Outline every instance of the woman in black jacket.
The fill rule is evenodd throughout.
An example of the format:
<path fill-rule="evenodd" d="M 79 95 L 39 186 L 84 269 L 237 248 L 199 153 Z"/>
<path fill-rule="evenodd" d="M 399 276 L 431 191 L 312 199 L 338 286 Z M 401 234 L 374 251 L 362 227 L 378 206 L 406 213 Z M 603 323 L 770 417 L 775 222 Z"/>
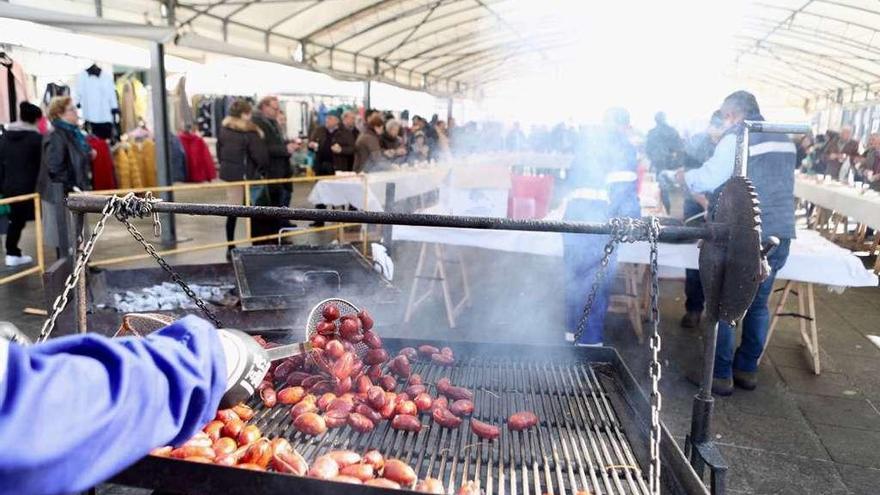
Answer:
<path fill-rule="evenodd" d="M 269 161 L 268 152 L 262 137 L 262 131 L 251 121 L 252 105 L 244 100 L 238 100 L 232 103 L 228 116 L 223 120 L 217 141 L 217 156 L 220 166 L 219 177 L 225 181 L 236 181 L 261 179 L 265 177 Z M 227 187 L 227 204 L 240 205 L 244 202 L 244 187 Z M 232 241 L 235 237 L 236 217 L 227 217 L 226 232 L 227 241 Z M 231 244 L 226 252 L 228 257 L 232 248 Z M 251 198 L 255 204 L 260 198 Z"/>
<path fill-rule="evenodd" d="M 96 154 L 87 143 L 85 135 L 79 127 L 77 110 L 70 96 L 54 97 L 49 104 L 48 115 L 54 129 L 44 137 L 41 165 L 36 189 L 40 193 L 43 206 L 43 221 L 45 233 L 44 244 L 59 247 L 60 236 L 66 235 L 64 199 L 70 192 L 89 190 L 90 180 L 91 161 Z M 67 253 L 57 253 L 62 256 Z"/>
<path fill-rule="evenodd" d="M 34 193 L 40 169 L 42 146 L 42 137 L 35 124 L 42 116 L 41 108 L 27 102 L 21 102 L 19 106 L 20 121 L 10 124 L 0 139 L 0 194 L 7 198 L 15 196 Z M 18 245 L 23 230 L 27 222 L 34 219 L 33 201 L 16 202 L 10 205 L 9 224 L 5 245 L 6 252 L 5 261 L 6 266 L 15 266 L 27 264 L 33 261 L 32 257 L 23 254 Z"/>

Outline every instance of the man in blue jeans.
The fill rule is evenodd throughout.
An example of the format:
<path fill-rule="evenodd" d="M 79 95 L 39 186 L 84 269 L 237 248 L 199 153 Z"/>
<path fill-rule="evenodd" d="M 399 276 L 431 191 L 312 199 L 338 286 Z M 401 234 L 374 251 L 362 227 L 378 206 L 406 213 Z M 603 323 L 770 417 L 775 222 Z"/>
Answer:
<path fill-rule="evenodd" d="M 629 112 L 620 108 L 611 108 L 606 112 L 603 127 L 585 130 L 579 138 L 569 179 L 566 184 L 572 190 L 566 195 L 564 220 L 588 222 L 604 222 L 613 217 L 640 217 L 640 207 L 636 188 L 637 170 L 636 148 L 628 141 L 627 133 L 630 123 Z M 605 316 L 607 311 L 609 292 L 616 268 L 616 251 L 611 256 L 605 271 L 604 283 L 599 287 L 583 332 L 575 341 L 575 334 L 595 279 L 602 268 L 601 263 L 609 237 L 603 235 L 563 234 L 565 273 L 566 339 L 582 346 L 603 346 Z"/>
<path fill-rule="evenodd" d="M 795 237 L 794 190 L 794 174 L 797 159 L 795 146 L 784 134 L 750 133 L 749 140 L 747 175 L 755 187 L 760 204 L 762 227 L 762 244 L 774 235 L 781 243 L 767 258 L 772 269 L 770 276 L 760 286 L 753 301 L 742 321 L 742 338 L 739 348 L 735 349 L 736 337 L 735 327 L 719 322 L 712 391 L 718 395 L 731 395 L 734 385 L 751 391 L 757 386 L 757 361 L 764 348 L 769 322 L 768 302 L 776 275 L 786 262 L 791 240 Z M 680 169 L 676 178 L 693 192 L 704 193 L 716 191 L 733 174 L 737 137 L 744 120 L 764 120 L 755 97 L 746 91 L 738 91 L 726 97 L 721 108 L 722 116 L 727 127 L 711 158 L 698 168 L 687 171 Z M 699 383 L 699 374 L 687 378 Z"/>

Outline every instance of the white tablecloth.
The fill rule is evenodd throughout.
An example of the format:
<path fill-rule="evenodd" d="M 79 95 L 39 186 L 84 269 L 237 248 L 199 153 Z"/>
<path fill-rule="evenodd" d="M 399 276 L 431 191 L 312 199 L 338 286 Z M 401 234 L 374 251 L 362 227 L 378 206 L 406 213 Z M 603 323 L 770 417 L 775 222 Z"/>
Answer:
<path fill-rule="evenodd" d="M 798 238 L 793 241 L 787 263 L 777 278 L 781 279 L 843 287 L 878 286 L 878 277 L 863 266 L 861 261 L 849 251 L 834 244 L 813 231 L 797 230 Z M 457 229 L 433 227 L 393 226 L 393 240 L 428 242 L 552 256 L 562 256 L 562 235 L 557 233 L 509 231 L 495 231 L 472 229 Z M 698 252 L 697 244 L 678 244 L 660 243 L 658 257 L 660 266 L 677 269 L 698 268 Z M 646 242 L 619 245 L 618 262 L 647 264 L 649 259 L 649 247 Z"/>
<path fill-rule="evenodd" d="M 837 212 L 848 217 L 855 222 L 866 224 L 875 229 L 880 229 L 880 193 L 870 190 L 861 194 L 857 189 L 838 182 L 827 181 L 820 183 L 813 177 L 798 175 L 795 182 L 795 196 L 820 206 Z"/>
<path fill-rule="evenodd" d="M 421 195 L 437 188 L 445 181 L 450 169 L 444 166 L 395 171 L 379 172 L 367 174 L 368 185 L 367 206 L 364 205 L 364 189 L 362 176 L 353 176 L 343 179 L 318 180 L 308 197 L 308 201 L 313 204 L 323 204 L 335 206 L 351 205 L 361 210 L 380 211 L 384 210 L 386 184 L 395 183 L 395 201 Z"/>

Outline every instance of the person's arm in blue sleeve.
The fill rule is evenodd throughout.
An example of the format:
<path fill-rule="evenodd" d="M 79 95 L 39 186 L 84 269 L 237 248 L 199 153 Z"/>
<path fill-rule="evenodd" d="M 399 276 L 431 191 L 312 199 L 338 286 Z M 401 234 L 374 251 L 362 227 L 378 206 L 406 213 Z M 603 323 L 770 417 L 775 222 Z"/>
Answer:
<path fill-rule="evenodd" d="M 82 491 L 113 476 L 158 446 L 183 443 L 213 418 L 226 386 L 226 363 L 223 349 L 214 327 L 200 318 L 189 316 L 145 338 L 111 339 L 91 334 L 67 336 L 29 347 L 6 342 L 0 343 L 0 493 L 56 494 Z"/>
<path fill-rule="evenodd" d="M 733 175 L 736 147 L 736 136 L 733 132 L 723 137 L 717 145 L 711 158 L 704 163 L 701 167 L 687 171 L 684 175 L 686 184 L 691 191 L 699 193 L 712 192 L 726 181 Z"/>

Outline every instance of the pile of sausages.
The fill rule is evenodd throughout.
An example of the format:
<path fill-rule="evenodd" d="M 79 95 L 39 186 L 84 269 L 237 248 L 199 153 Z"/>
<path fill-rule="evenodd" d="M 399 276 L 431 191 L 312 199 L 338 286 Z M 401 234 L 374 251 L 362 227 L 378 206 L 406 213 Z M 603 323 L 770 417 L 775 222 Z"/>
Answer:
<path fill-rule="evenodd" d="M 420 375 L 412 373 L 412 363 L 420 360 L 443 366 L 454 366 L 454 352 L 448 347 L 439 348 L 429 345 L 402 348 L 393 358 L 383 346 L 381 338 L 373 330 L 374 321 L 367 311 L 341 316 L 336 305 L 328 304 L 322 310 L 322 318 L 310 340 L 316 354 L 309 357 L 295 356 L 274 364 L 258 389 L 263 406 L 270 408 L 280 405 L 287 407 L 295 429 L 305 435 L 318 436 L 330 429 L 348 425 L 357 432 L 368 433 L 381 421 L 390 421 L 391 428 L 418 433 L 422 428 L 422 414 L 443 428 L 457 428 L 474 413 L 473 391 L 454 384 L 446 376 L 433 383 L 434 396 Z M 219 411 L 215 420 L 206 425 L 203 431 L 178 448 L 164 447 L 153 452 L 158 455 L 258 470 L 272 469 L 284 473 L 393 488 L 406 487 L 429 493 L 444 493 L 441 482 L 430 478 L 417 482 L 413 469 L 398 460 L 384 460 L 378 451 L 370 451 L 362 456 L 352 451 L 334 451 L 318 458 L 311 465 L 283 438 L 271 439 L 263 438 L 257 426 L 247 424 L 255 412 L 243 403 L 232 408 Z M 538 425 L 538 417 L 531 411 L 513 413 L 508 419 L 508 430 L 521 431 Z M 491 441 L 501 437 L 500 427 L 470 417 L 470 430 L 479 438 Z M 478 493 L 474 483 L 462 485 L 459 494 Z M 270 348 L 276 345 L 256 335 L 255 340 L 263 347 Z M 355 345 L 365 345 L 367 350 L 358 356 Z M 403 391 L 396 393 L 399 381 L 403 383 Z"/>

